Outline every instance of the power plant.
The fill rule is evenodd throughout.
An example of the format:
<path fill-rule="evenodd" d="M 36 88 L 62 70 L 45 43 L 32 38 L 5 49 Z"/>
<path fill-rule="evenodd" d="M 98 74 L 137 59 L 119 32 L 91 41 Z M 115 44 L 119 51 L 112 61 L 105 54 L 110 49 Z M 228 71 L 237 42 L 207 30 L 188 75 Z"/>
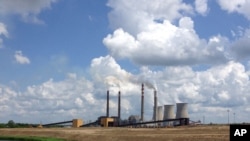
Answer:
<path fill-rule="evenodd" d="M 153 113 L 152 120 L 150 121 L 145 121 L 144 116 L 144 85 L 142 82 L 141 87 L 141 107 L 140 116 L 138 115 L 132 115 L 127 118 L 129 119 L 122 120 L 121 117 L 121 91 L 118 91 L 118 112 L 117 116 L 114 116 L 110 117 L 109 114 L 109 90 L 107 90 L 107 97 L 106 112 L 106 116 L 101 116 L 94 122 L 83 125 L 82 126 L 82 127 L 91 126 L 97 126 L 110 127 L 116 126 L 114 127 L 134 126 L 140 127 L 157 126 L 162 126 L 160 127 L 170 126 L 187 125 L 189 124 L 188 109 L 188 104 L 186 103 L 176 103 L 177 110 L 176 111 L 176 115 L 174 111 L 175 106 L 173 105 L 168 105 L 158 106 L 157 99 L 157 92 L 155 89 L 153 92 L 154 98 L 153 109 Z"/>
<path fill-rule="evenodd" d="M 175 105 L 168 105 L 158 106 L 157 99 L 157 93 L 156 88 L 153 92 L 154 97 L 153 104 L 153 111 L 152 120 L 148 121 L 145 121 L 144 116 L 144 85 L 142 82 L 141 87 L 141 115 L 132 115 L 127 118 L 129 119 L 122 120 L 121 115 L 121 91 L 118 91 L 118 104 L 117 116 L 114 116 L 110 117 L 109 112 L 109 106 L 110 94 L 109 90 L 107 90 L 106 97 L 106 116 L 101 116 L 95 121 L 87 124 L 83 124 L 84 123 L 80 119 L 68 121 L 54 123 L 42 125 L 44 126 L 48 126 L 61 124 L 68 123 L 73 123 L 73 127 L 85 127 L 92 126 L 113 127 L 123 127 L 127 126 L 142 127 L 156 127 L 154 126 L 160 127 L 175 126 L 184 125 L 188 125 L 189 123 L 188 108 L 188 103 L 176 103 L 176 115 L 175 112 Z"/>

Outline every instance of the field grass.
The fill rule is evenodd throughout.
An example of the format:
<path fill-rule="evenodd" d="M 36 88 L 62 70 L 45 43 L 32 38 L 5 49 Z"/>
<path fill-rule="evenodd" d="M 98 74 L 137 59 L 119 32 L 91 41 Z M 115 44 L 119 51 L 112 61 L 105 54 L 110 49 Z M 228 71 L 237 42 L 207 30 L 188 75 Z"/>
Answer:
<path fill-rule="evenodd" d="M 114 128 L 116 127 L 110 128 L 99 128 L 95 127 L 89 128 L 33 128 L 11 129 L 0 129 L 0 136 L 27 136 L 48 137 L 59 138 L 64 139 L 68 141 L 229 141 L 229 126 L 221 125 L 207 125 L 205 126 L 191 126 L 168 128 Z"/>
<path fill-rule="evenodd" d="M 26 137 L 28 136 L 0 136 L 0 140 L 7 140 L 22 141 L 65 141 L 64 139 L 60 139 L 48 137 L 42 137 L 30 136 Z"/>

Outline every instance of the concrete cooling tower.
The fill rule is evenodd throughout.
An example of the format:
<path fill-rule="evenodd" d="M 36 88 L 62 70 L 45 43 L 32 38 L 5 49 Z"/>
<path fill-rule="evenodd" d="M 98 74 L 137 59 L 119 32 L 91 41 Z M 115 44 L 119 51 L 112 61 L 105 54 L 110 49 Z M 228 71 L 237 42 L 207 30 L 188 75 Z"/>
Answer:
<path fill-rule="evenodd" d="M 156 111 L 157 113 L 156 116 L 157 114 L 156 119 L 159 120 L 163 120 L 163 106 L 159 106 L 157 107 L 157 111 Z"/>
<path fill-rule="evenodd" d="M 163 120 L 171 119 L 175 119 L 175 108 L 174 110 L 175 106 L 173 105 L 164 105 L 164 113 Z M 173 125 L 173 121 L 169 121 L 171 122 L 166 122 L 165 121 L 164 126 L 172 126 Z"/>
<path fill-rule="evenodd" d="M 186 103 L 177 103 L 176 106 L 177 104 L 177 109 L 176 116 L 177 120 L 179 118 L 188 118 L 188 104 Z"/>
<path fill-rule="evenodd" d="M 156 110 L 154 106 L 153 108 L 155 111 L 155 115 L 153 112 L 153 118 L 152 118 L 154 121 L 163 120 L 163 106 L 157 106 Z"/>
<path fill-rule="evenodd" d="M 175 117 L 175 108 L 174 110 L 175 106 L 173 105 L 164 105 L 164 117 L 163 118 L 164 120 L 169 119 L 174 119 Z"/>

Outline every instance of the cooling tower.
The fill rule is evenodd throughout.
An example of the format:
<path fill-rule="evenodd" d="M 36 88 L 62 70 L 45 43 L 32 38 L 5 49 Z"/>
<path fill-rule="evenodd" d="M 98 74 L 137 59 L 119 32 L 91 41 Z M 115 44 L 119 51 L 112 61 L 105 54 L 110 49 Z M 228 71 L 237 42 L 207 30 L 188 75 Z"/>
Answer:
<path fill-rule="evenodd" d="M 174 119 L 175 118 L 175 114 L 174 110 L 175 112 L 174 105 L 164 105 L 164 114 L 163 118 L 164 120 L 169 119 Z"/>
<path fill-rule="evenodd" d="M 177 106 L 176 118 L 178 119 L 179 118 L 188 118 L 188 111 L 187 107 L 188 109 L 188 104 L 186 103 L 178 103 L 176 104 Z"/>
<path fill-rule="evenodd" d="M 157 111 L 156 118 L 158 120 L 163 120 L 163 106 L 158 106 L 157 109 L 156 113 Z"/>
<path fill-rule="evenodd" d="M 164 105 L 164 114 L 163 119 L 165 120 L 170 119 L 174 119 L 175 117 L 175 111 L 174 107 L 175 109 L 174 105 Z M 164 122 L 164 126 L 172 126 L 173 124 L 173 122 L 171 121 L 169 122 Z"/>

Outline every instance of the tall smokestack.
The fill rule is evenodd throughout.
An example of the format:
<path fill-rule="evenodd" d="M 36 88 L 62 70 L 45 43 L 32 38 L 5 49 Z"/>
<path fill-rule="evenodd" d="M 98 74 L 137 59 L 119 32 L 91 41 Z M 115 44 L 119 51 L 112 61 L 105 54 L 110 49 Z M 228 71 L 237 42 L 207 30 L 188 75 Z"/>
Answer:
<path fill-rule="evenodd" d="M 107 99 L 106 112 L 106 116 L 109 117 L 109 90 L 107 90 Z"/>
<path fill-rule="evenodd" d="M 144 85 L 142 82 L 141 95 L 141 121 L 144 121 Z"/>
<path fill-rule="evenodd" d="M 121 112 L 120 114 L 121 110 L 120 112 L 121 108 L 121 92 L 119 90 L 118 95 L 118 118 L 119 122 L 120 120 Z"/>
<path fill-rule="evenodd" d="M 157 92 L 158 91 L 154 90 L 154 112 L 153 110 L 154 119 L 152 120 L 156 121 L 157 119 Z"/>

